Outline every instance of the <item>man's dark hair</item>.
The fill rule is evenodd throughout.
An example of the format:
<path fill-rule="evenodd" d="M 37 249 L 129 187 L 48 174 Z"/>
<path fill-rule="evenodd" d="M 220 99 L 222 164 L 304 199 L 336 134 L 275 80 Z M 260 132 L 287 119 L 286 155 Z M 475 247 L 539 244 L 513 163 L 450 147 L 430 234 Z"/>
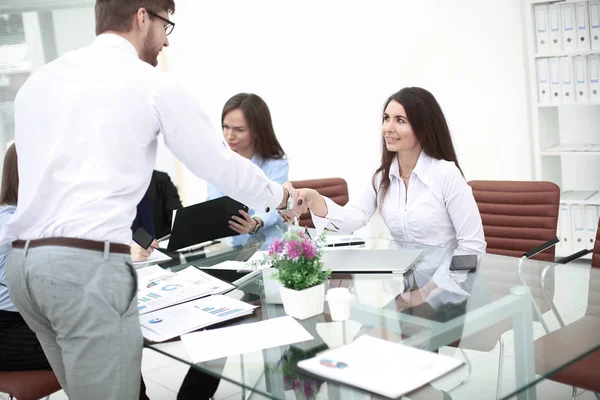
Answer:
<path fill-rule="evenodd" d="M 122 33 L 130 31 L 132 26 L 133 16 L 140 8 L 156 13 L 163 11 L 173 14 L 175 11 L 175 4 L 174 0 L 96 0 L 95 10 L 96 26 L 96 35 L 109 31 L 121 32 Z"/>

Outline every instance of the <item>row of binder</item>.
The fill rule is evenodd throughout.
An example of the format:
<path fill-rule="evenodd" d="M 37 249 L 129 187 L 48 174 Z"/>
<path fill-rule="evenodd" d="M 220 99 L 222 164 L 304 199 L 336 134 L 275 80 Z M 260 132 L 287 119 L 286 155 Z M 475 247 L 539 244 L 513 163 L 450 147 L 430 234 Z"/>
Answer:
<path fill-rule="evenodd" d="M 538 102 L 543 105 L 551 105 L 596 102 L 600 102 L 600 54 L 595 54 L 587 56 L 541 58 L 536 60 L 537 74 Z"/>
<path fill-rule="evenodd" d="M 594 49 L 600 49 L 600 1 L 583 2 L 560 4 L 538 5 L 534 7 L 535 26 L 537 47 L 537 53 L 552 53 L 569 52 Z"/>
<path fill-rule="evenodd" d="M 559 218 L 557 235 L 560 241 L 557 245 L 557 253 L 561 255 L 568 255 L 584 249 L 589 249 L 593 248 L 600 215 L 600 193 L 593 191 L 574 191 L 561 194 L 561 202 L 559 210 Z M 578 204 L 577 201 L 584 201 L 591 204 Z"/>

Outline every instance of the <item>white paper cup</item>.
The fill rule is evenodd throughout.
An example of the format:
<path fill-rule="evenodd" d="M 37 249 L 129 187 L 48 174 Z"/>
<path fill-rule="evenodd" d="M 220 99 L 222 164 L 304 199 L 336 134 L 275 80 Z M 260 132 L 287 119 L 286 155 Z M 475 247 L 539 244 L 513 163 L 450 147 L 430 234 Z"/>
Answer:
<path fill-rule="evenodd" d="M 326 298 L 329 307 L 331 319 L 334 321 L 344 321 L 349 319 L 350 311 L 350 291 L 346 288 L 332 288 L 327 291 Z"/>

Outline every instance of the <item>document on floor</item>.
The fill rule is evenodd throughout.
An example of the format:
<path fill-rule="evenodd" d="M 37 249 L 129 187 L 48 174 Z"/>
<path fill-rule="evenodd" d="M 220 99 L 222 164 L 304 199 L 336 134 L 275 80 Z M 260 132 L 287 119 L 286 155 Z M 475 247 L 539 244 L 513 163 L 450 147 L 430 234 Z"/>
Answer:
<path fill-rule="evenodd" d="M 146 339 L 153 342 L 160 342 L 203 328 L 229 320 L 251 314 L 256 307 L 247 303 L 221 295 L 212 296 L 192 301 L 139 316 L 143 334 Z"/>
<path fill-rule="evenodd" d="M 366 391 L 391 398 L 397 398 L 437 379 L 459 367 L 464 363 L 462 360 L 414 348 L 365 335 L 345 346 L 323 352 L 312 358 L 298 362 L 298 368 L 320 377 L 359 388 Z"/>
<path fill-rule="evenodd" d="M 205 273 L 194 267 L 190 266 L 183 270 L 176 273 L 169 273 L 157 276 L 141 284 L 147 283 L 140 287 L 138 293 L 138 309 L 140 314 L 144 314 L 191 300 L 206 296 L 224 293 L 235 288 L 234 286 L 210 275 Z"/>
<path fill-rule="evenodd" d="M 240 354 L 245 354 L 280 346 L 312 340 L 313 336 L 309 333 L 292 317 L 286 316 L 268 320 L 212 330 L 190 333 L 182 336 L 181 339 L 194 363 L 202 362 Z"/>

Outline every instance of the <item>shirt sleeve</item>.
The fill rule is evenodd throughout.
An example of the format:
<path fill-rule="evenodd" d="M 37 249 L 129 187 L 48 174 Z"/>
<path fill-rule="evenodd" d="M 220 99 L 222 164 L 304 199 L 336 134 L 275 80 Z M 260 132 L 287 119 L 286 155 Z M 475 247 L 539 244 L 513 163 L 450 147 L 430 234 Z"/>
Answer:
<path fill-rule="evenodd" d="M 276 160 L 269 160 L 269 166 L 265 172 L 268 178 L 275 182 L 282 184 L 288 181 L 289 164 L 287 159 L 280 159 Z M 263 228 L 267 228 L 279 223 L 282 219 L 278 212 L 274 209 L 271 209 L 270 212 L 255 212 L 254 217 L 260 218 L 263 222 Z"/>
<path fill-rule="evenodd" d="M 458 246 L 456 254 L 470 254 L 477 253 L 481 254 L 485 253 L 486 248 L 486 244 L 484 236 L 482 220 L 470 186 L 467 183 L 457 167 L 453 163 L 450 168 L 444 170 L 444 178 L 443 195 L 446 208 L 455 229 Z"/>
<path fill-rule="evenodd" d="M 377 207 L 377 196 L 374 187 L 370 184 L 364 188 L 362 193 L 356 201 L 351 201 L 344 206 L 340 206 L 327 197 L 324 197 L 328 210 L 327 215 L 323 218 L 317 216 L 311 211 L 312 220 L 319 235 L 324 229 L 333 230 L 346 234 L 352 233 L 366 225 L 374 214 Z"/>
<path fill-rule="evenodd" d="M 200 178 L 216 185 L 227 195 L 255 209 L 275 208 L 281 204 L 284 192 L 281 184 L 269 180 L 259 167 L 231 150 L 222 137 L 214 128 L 193 97 L 181 87 L 162 73 L 156 84 L 153 102 L 166 145 L 181 162 L 193 173 Z"/>

